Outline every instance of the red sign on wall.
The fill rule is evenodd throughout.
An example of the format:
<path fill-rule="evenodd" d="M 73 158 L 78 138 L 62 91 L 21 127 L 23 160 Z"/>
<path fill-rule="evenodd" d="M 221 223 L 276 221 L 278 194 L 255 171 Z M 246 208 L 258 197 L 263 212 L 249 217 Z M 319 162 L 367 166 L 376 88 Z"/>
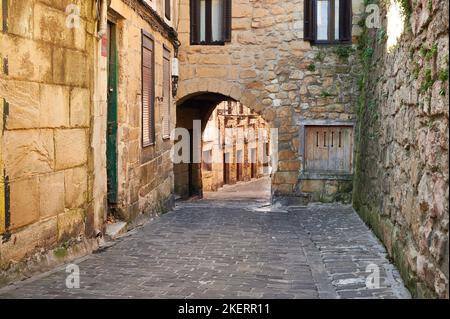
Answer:
<path fill-rule="evenodd" d="M 103 57 L 107 57 L 108 55 L 108 39 L 106 34 L 102 36 L 101 43 L 101 53 Z"/>

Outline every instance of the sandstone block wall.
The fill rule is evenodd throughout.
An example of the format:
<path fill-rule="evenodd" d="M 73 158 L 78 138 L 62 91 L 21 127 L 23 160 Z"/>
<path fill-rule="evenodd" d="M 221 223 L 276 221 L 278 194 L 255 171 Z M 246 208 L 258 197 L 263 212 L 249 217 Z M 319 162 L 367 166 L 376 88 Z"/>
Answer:
<path fill-rule="evenodd" d="M 96 32 L 94 1 L 23 0 L 7 2 L 7 13 L 0 12 L 1 25 L 5 27 L 0 34 L 0 59 L 2 67 L 0 73 L 1 138 L 0 157 L 1 179 L 0 236 L 0 269 L 4 269 L 33 253 L 65 243 L 72 239 L 92 236 L 96 227 L 94 212 L 91 206 L 93 200 L 92 181 L 92 167 L 90 163 L 91 116 L 93 112 L 93 95 L 96 41 L 94 37 Z M 68 4 L 76 4 L 80 10 L 79 28 L 69 28 L 66 24 L 67 17 L 66 8 Z"/>
<path fill-rule="evenodd" d="M 390 52 L 386 51 L 386 40 L 382 35 L 387 27 L 387 6 L 383 6 L 383 27 L 378 31 L 372 30 L 365 35 L 368 43 L 363 52 L 373 52 L 373 57 L 368 61 L 367 79 L 361 113 L 359 133 L 360 137 L 357 162 L 357 174 L 354 187 L 354 206 L 382 240 L 400 270 L 405 282 L 414 296 L 448 298 L 449 258 L 448 226 L 449 216 L 449 164 L 448 160 L 449 134 L 449 89 L 448 74 L 449 70 L 448 1 L 433 1 L 412 1 L 404 33 Z"/>
<path fill-rule="evenodd" d="M 181 79 L 178 97 L 181 101 L 195 92 L 216 92 L 237 100 L 262 115 L 271 127 L 278 128 L 279 138 L 278 148 L 279 160 L 278 171 L 274 173 L 272 180 L 272 194 L 283 202 L 318 200 L 350 200 L 348 182 L 323 179 L 317 182 L 322 185 L 313 189 L 322 192 L 313 198 L 310 188 L 304 188 L 300 174 L 303 165 L 300 155 L 301 142 L 299 135 L 301 122 L 305 119 L 337 120 L 354 121 L 358 87 L 356 83 L 358 69 L 353 50 L 336 46 L 311 46 L 309 42 L 303 41 L 303 0 L 276 1 L 270 0 L 253 1 L 241 0 L 232 1 L 232 41 L 222 46 L 190 45 L 190 31 L 189 0 L 182 0 L 180 9 L 179 38 L 182 44 L 180 51 Z M 362 1 L 353 1 L 353 37 L 357 36 L 361 30 L 357 24 L 362 12 Z"/>

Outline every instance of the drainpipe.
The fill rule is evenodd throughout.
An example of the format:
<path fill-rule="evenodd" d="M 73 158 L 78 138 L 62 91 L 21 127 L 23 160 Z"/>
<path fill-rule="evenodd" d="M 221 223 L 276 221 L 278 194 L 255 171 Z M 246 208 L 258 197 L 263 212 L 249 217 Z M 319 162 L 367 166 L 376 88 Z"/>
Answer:
<path fill-rule="evenodd" d="M 100 7 L 99 26 L 99 30 L 97 34 L 98 38 L 101 38 L 106 34 L 107 30 L 107 11 L 110 0 L 100 0 L 101 2 Z"/>

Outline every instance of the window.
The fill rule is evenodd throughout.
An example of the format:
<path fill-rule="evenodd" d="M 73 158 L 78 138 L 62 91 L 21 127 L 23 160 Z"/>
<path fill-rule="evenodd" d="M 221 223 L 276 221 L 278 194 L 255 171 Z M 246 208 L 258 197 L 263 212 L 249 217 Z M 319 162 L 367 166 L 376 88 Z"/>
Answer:
<path fill-rule="evenodd" d="M 162 134 L 163 138 L 166 139 L 170 137 L 170 116 L 171 94 L 171 79 L 170 56 L 170 52 L 164 47 L 163 58 L 163 108 L 162 113 L 163 117 Z"/>
<path fill-rule="evenodd" d="M 305 129 L 305 170 L 311 172 L 323 172 L 325 171 L 341 173 L 351 173 L 352 168 L 353 146 L 353 127 L 347 126 L 307 126 Z"/>
<path fill-rule="evenodd" d="M 351 43 L 352 14 L 352 0 L 304 0 L 304 39 L 317 44 L 340 43 Z"/>
<path fill-rule="evenodd" d="M 191 44 L 213 45 L 215 44 L 219 45 L 231 41 L 231 0 L 190 0 L 191 41 Z"/>
<path fill-rule="evenodd" d="M 154 42 L 150 34 L 149 34 L 142 30 L 142 71 L 141 69 L 142 75 L 142 145 L 145 147 L 155 143 L 154 105 L 155 87 L 154 79 L 155 75 L 154 64 Z"/>
<path fill-rule="evenodd" d="M 165 0 L 165 16 L 169 21 L 171 18 L 171 0 Z"/>
<path fill-rule="evenodd" d="M 212 171 L 212 150 L 205 150 L 207 151 L 203 151 L 202 158 L 202 169 L 206 171 Z"/>

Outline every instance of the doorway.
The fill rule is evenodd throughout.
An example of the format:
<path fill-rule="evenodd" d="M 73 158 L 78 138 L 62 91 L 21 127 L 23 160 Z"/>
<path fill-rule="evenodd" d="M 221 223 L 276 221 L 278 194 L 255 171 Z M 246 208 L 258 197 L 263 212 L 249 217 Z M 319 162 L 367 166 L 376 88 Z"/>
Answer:
<path fill-rule="evenodd" d="M 252 179 L 257 177 L 257 163 L 256 165 L 257 155 L 256 150 L 257 149 L 253 148 L 251 150 L 251 177 Z"/>
<path fill-rule="evenodd" d="M 236 182 L 242 181 L 243 179 L 243 161 L 242 150 L 237 150 L 236 153 Z"/>
<path fill-rule="evenodd" d="M 229 157 L 229 153 L 224 153 L 223 158 L 223 183 L 226 184 L 230 184 L 230 168 Z"/>

